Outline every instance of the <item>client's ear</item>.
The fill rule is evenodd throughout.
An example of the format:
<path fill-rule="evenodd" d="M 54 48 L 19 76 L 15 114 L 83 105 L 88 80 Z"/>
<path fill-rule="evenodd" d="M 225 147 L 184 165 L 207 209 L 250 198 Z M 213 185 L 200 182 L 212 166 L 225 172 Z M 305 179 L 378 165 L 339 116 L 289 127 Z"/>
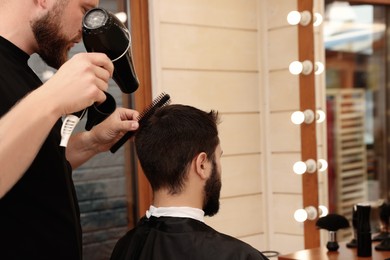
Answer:
<path fill-rule="evenodd" d="M 208 161 L 207 154 L 204 152 L 202 152 L 196 156 L 195 159 L 195 168 L 198 175 L 203 179 L 207 179 L 209 174 L 207 170 L 208 166 Z"/>

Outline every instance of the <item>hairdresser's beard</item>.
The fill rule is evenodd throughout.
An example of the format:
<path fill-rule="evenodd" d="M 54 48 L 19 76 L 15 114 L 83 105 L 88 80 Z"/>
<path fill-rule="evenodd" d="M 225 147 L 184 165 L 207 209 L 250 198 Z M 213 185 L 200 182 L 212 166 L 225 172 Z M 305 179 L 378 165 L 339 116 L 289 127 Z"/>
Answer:
<path fill-rule="evenodd" d="M 64 35 L 60 33 L 61 29 L 60 20 L 61 14 L 59 9 L 54 8 L 53 10 L 49 12 L 38 20 L 32 22 L 31 26 L 36 40 L 38 44 L 38 48 L 37 52 L 44 61 L 50 66 L 56 69 L 60 69 L 58 68 L 67 61 L 68 57 L 68 53 L 71 45 L 70 44 L 72 41 L 68 39 Z"/>
<path fill-rule="evenodd" d="M 219 202 L 221 186 L 222 186 L 220 175 L 217 168 L 215 161 L 214 160 L 212 164 L 213 166 L 212 171 L 210 176 L 208 180 L 206 182 L 204 190 L 205 194 L 203 209 L 204 213 L 205 211 L 205 216 L 210 216 L 210 217 L 218 213 L 220 204 Z"/>

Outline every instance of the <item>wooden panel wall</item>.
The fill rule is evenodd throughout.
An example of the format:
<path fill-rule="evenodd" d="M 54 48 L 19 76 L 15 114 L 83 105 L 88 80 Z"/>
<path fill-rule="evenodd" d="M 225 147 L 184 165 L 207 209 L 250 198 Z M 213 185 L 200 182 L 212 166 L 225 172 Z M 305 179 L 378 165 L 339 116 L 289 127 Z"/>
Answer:
<path fill-rule="evenodd" d="M 291 166 L 301 158 L 301 146 L 300 127 L 292 124 L 290 120 L 291 113 L 300 108 L 299 77 L 291 75 L 288 71 L 289 62 L 298 59 L 298 28 L 287 24 L 286 17 L 289 11 L 297 9 L 297 1 L 273 0 L 185 0 L 150 0 L 150 24 L 151 38 L 153 95 L 157 95 L 164 90 L 172 96 L 173 102 L 193 105 L 205 110 L 216 109 L 222 114 L 222 122 L 220 126 L 220 136 L 224 153 L 222 161 L 222 174 L 223 184 L 220 214 L 206 221 L 211 225 L 222 232 L 235 236 L 251 244 L 260 250 L 274 250 L 284 253 L 304 249 L 303 224 L 297 223 L 293 218 L 294 211 L 303 206 L 302 185 L 301 177 L 294 174 Z M 316 105 L 319 109 L 324 105 L 323 76 L 316 77 Z M 323 159 L 326 154 L 324 138 L 325 132 L 324 127 L 320 125 L 317 129 L 318 153 Z M 323 50 L 319 28 L 315 32 L 317 41 L 315 56 L 321 59 Z M 321 11 L 323 0 L 315 0 L 315 11 Z M 321 201 L 326 194 L 321 177 L 320 178 Z"/>
<path fill-rule="evenodd" d="M 224 152 L 222 160 L 222 181 L 221 208 L 217 216 L 207 219 L 207 223 L 220 231 L 247 241 L 260 250 L 266 250 L 264 235 L 266 223 L 264 216 L 264 201 L 262 180 L 260 112 L 259 98 L 262 87 L 259 81 L 259 45 L 257 16 L 258 0 L 217 0 L 213 1 L 203 0 L 184 1 L 178 0 L 157 1 L 150 1 L 151 27 L 151 40 L 155 44 L 152 53 L 152 66 L 154 81 L 154 95 L 164 91 L 170 94 L 174 103 L 190 104 L 204 110 L 216 109 L 222 114 L 222 122 L 219 127 L 222 148 Z"/>
<path fill-rule="evenodd" d="M 267 1 L 263 5 L 262 10 L 271 10 L 268 12 L 264 12 L 266 25 L 264 32 L 267 43 L 267 86 L 269 90 L 268 123 L 267 132 L 269 136 L 267 158 L 268 197 L 274 207 L 268 208 L 268 216 L 270 228 L 269 247 L 282 253 L 294 251 L 303 247 L 303 226 L 294 220 L 293 215 L 295 210 L 302 207 L 302 186 L 300 176 L 295 175 L 291 169 L 294 162 L 300 160 L 300 128 L 292 124 L 290 118 L 292 112 L 299 109 L 299 77 L 291 75 L 288 70 L 289 63 L 298 59 L 298 32 L 297 27 L 288 25 L 286 19 L 288 12 L 297 9 L 297 1 L 289 1 L 277 0 L 275 1 Z"/>

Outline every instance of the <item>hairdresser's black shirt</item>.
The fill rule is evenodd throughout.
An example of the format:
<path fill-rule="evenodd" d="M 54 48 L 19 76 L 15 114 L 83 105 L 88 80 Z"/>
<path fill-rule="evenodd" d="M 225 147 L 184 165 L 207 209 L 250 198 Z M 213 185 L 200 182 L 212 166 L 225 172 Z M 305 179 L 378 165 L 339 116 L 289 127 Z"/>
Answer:
<path fill-rule="evenodd" d="M 79 216 L 79 210 L 73 182 L 71 178 L 71 168 L 65 157 L 65 150 L 59 146 L 60 142 L 60 135 L 61 121 L 59 118 L 30 167 L 16 184 L 0 201 L 0 259 L 9 260 L 45 259 L 56 260 L 62 259 L 71 260 L 81 259 L 81 230 Z M 30 68 L 27 63 L 29 56 L 14 45 L 0 36 L 0 117 L 10 110 L 13 105 L 27 94 L 42 84 L 40 80 Z M 0 164 L 0 172 L 3 170 Z M 23 157 L 23 153 L 18 156 Z"/>

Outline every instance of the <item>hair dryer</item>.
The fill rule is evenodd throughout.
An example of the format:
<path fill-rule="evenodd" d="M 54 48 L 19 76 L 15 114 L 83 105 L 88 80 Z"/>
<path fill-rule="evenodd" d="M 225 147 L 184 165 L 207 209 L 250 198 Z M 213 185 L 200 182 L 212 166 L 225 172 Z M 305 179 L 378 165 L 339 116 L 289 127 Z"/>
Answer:
<path fill-rule="evenodd" d="M 139 83 L 134 67 L 132 59 L 131 44 L 131 37 L 129 32 L 120 20 L 113 13 L 101 8 L 93 8 L 84 15 L 82 26 L 82 36 L 85 47 L 88 52 L 100 52 L 104 53 L 113 61 L 114 67 L 113 79 L 124 93 L 131 93 L 137 90 Z"/>
<path fill-rule="evenodd" d="M 112 60 L 114 67 L 113 79 L 124 93 L 131 93 L 137 90 L 139 83 L 134 67 L 132 59 L 131 44 L 131 40 L 130 33 L 120 20 L 113 14 L 102 8 L 93 8 L 84 15 L 82 25 L 82 36 L 85 47 L 88 52 L 100 52 L 104 53 Z M 66 147 L 71 134 L 80 120 L 88 109 L 88 118 L 86 126 L 86 130 L 90 130 L 95 125 L 102 121 L 114 111 L 116 107 L 115 100 L 106 92 L 107 100 L 101 104 L 96 104 L 79 112 L 67 116 L 64 120 L 61 130 L 61 141 L 60 146 Z"/>

